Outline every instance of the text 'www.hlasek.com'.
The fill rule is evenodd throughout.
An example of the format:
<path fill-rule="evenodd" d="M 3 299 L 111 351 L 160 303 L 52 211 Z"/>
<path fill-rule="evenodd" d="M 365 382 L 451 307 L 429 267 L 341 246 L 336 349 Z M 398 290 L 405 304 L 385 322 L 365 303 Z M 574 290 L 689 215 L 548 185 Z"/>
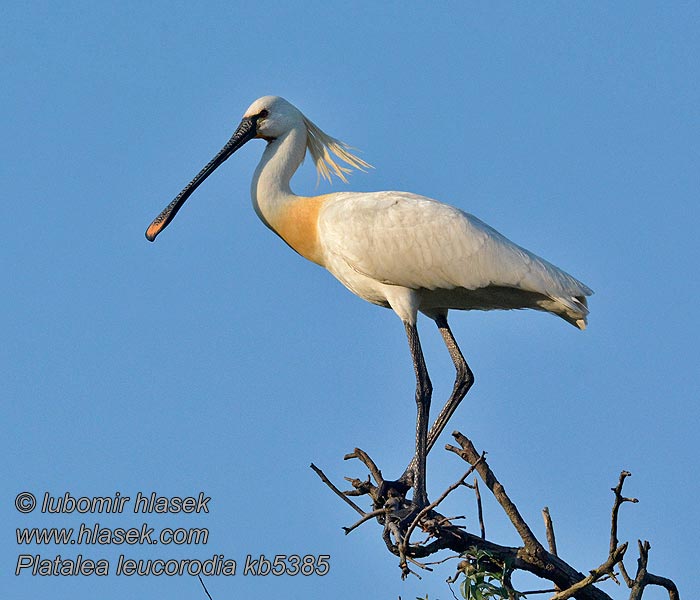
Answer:
<path fill-rule="evenodd" d="M 159 520 L 164 515 L 209 515 L 211 498 L 203 492 L 190 496 L 161 496 L 155 492 L 137 492 L 133 498 L 118 492 L 111 496 L 75 497 L 69 492 L 56 496 L 46 492 L 38 497 L 29 492 L 20 492 L 15 499 L 15 509 L 24 515 L 40 512 L 43 519 L 68 515 L 81 515 L 94 520 L 82 522 L 73 527 L 16 527 L 16 541 L 19 546 L 83 546 L 91 548 L 69 556 L 65 553 L 19 552 L 14 575 L 47 576 L 150 576 L 183 576 L 233 576 L 239 574 L 247 576 L 324 576 L 330 571 L 330 556 L 322 554 L 258 554 L 232 558 L 220 553 L 187 558 L 149 555 L 145 557 L 120 553 L 116 556 L 104 556 L 108 546 L 153 547 L 205 546 L 209 541 L 209 529 L 205 527 L 154 527 L 145 522 L 129 527 L 106 526 L 97 520 L 97 514 L 112 522 L 117 514 L 135 518 L 148 514 Z"/>

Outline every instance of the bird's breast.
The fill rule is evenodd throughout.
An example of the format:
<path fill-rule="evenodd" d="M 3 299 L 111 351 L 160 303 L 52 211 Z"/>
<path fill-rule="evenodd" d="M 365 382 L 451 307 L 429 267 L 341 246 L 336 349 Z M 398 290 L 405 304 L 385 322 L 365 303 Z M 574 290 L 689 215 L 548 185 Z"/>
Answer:
<path fill-rule="evenodd" d="M 315 197 L 298 197 L 292 201 L 281 205 L 270 218 L 266 219 L 272 228 L 292 249 L 305 258 L 321 266 L 325 266 L 324 254 L 319 235 L 318 227 L 319 213 L 328 196 L 319 196 Z"/>

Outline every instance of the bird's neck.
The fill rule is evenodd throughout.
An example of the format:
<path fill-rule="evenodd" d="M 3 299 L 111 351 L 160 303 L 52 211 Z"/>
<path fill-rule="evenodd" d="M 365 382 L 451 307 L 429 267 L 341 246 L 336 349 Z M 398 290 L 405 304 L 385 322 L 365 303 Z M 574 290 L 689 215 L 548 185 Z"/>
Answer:
<path fill-rule="evenodd" d="M 285 204 L 295 198 L 290 186 L 290 180 L 302 162 L 306 151 L 306 132 L 304 128 L 299 127 L 291 130 L 280 137 L 268 142 L 261 159 L 255 171 L 251 186 L 251 196 L 256 213 L 269 227 L 275 213 Z"/>
<path fill-rule="evenodd" d="M 301 126 L 293 129 L 276 139 L 269 142 L 255 171 L 251 186 L 251 195 L 255 211 L 262 221 L 296 251 L 307 259 L 322 265 L 324 261 L 318 241 L 317 225 L 319 209 L 327 197 L 321 196 L 308 198 L 295 195 L 290 189 L 290 180 L 302 162 L 306 152 L 307 134 L 305 128 Z"/>

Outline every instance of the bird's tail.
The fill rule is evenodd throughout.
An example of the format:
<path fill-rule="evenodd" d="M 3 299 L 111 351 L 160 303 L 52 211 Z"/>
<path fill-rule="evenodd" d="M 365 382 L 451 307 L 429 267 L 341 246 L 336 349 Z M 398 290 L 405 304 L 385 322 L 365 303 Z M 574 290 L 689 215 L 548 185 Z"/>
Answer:
<path fill-rule="evenodd" d="M 557 304 L 556 314 L 565 320 L 581 330 L 585 330 L 587 323 L 587 316 L 589 312 L 587 300 L 586 296 L 577 296 L 575 297 L 558 297 L 554 299 Z"/>

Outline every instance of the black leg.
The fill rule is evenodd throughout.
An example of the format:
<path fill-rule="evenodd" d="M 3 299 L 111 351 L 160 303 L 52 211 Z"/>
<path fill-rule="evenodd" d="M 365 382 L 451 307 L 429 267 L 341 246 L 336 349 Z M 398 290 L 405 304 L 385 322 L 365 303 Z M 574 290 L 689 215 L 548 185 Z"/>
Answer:
<path fill-rule="evenodd" d="M 446 315 L 440 315 L 434 318 L 449 352 L 456 370 L 456 378 L 451 396 L 439 414 L 429 432 L 427 437 L 426 452 L 430 451 L 460 403 L 474 383 L 474 376 L 460 350 L 448 324 Z"/>
<path fill-rule="evenodd" d="M 413 501 L 419 508 L 428 505 L 426 487 L 426 459 L 428 448 L 428 433 L 429 413 L 432 390 L 432 386 L 425 363 L 416 326 L 405 323 L 406 332 L 413 361 L 416 378 L 416 392 L 415 396 L 417 408 L 416 443 L 414 478 L 413 476 L 414 497 Z"/>
<path fill-rule="evenodd" d="M 411 483 L 414 489 L 414 503 L 422 507 L 428 504 L 426 488 L 426 461 L 427 455 L 434 445 L 462 400 L 466 395 L 474 382 L 474 376 L 462 354 L 447 321 L 446 315 L 439 315 L 434 318 L 456 369 L 456 377 L 451 395 L 428 432 L 427 428 L 432 390 L 432 386 L 425 363 L 416 326 L 404 323 L 406 330 L 416 375 L 416 401 L 417 405 L 416 452 L 411 462 L 402 476 L 397 482 L 386 482 L 388 490 L 393 484 L 400 493 L 399 487 L 405 484 L 404 491 Z"/>

